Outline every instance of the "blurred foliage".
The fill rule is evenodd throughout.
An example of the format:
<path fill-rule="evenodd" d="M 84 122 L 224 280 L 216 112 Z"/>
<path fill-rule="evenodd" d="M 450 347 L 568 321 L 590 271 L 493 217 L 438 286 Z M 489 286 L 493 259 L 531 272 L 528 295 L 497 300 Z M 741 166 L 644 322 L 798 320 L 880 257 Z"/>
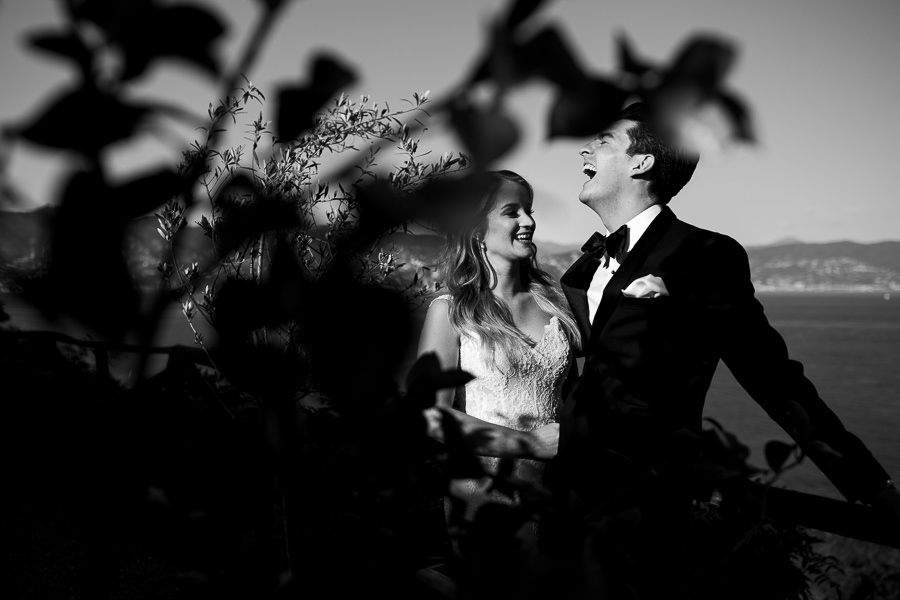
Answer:
<path fill-rule="evenodd" d="M 159 224 L 156 232 L 168 243 L 168 256 L 158 264 L 166 288 L 179 303 L 199 345 L 205 342 L 193 324 L 194 317 L 201 314 L 215 330 L 228 334 L 240 328 L 254 340 L 264 340 L 294 354 L 299 350 L 302 315 L 294 314 L 302 299 L 293 297 L 298 290 L 284 287 L 285 282 L 315 282 L 335 268 L 347 268 L 359 284 L 391 287 L 413 302 L 434 291 L 426 282 L 425 267 L 403 269 L 402 251 L 388 239 L 392 234 L 409 231 L 410 213 L 390 214 L 410 203 L 409 197 L 433 179 L 457 174 L 469 164 L 466 156 L 447 152 L 432 163 L 423 159 L 429 153 L 419 149 L 424 130 L 415 137 L 401 118 L 425 113 L 428 93 L 414 93 L 409 108 L 399 111 L 369 103 L 367 95 L 355 102 L 343 93 L 318 112 L 302 136 L 288 140 L 274 134 L 260 112 L 244 134 L 249 143 L 218 150 L 209 146 L 212 139 L 245 114 L 248 102 L 264 103 L 264 93 L 247 80 L 238 94 L 209 107 L 205 140 L 192 143 L 177 171 L 182 174 L 195 173 L 206 210 L 196 222 L 209 241 L 209 252 L 182 251 L 179 235 L 187 225 L 186 208 L 191 201 L 183 196 L 170 199 L 156 214 Z M 350 154 L 357 178 L 334 185 L 318 177 L 324 154 L 341 156 Z M 380 148 L 376 142 L 396 143 L 395 164 L 385 172 L 376 162 Z M 289 252 L 293 265 L 276 266 L 273 251 Z M 297 271 L 278 274 L 277 268 Z M 267 308 L 259 305 L 261 299 L 269 303 Z"/>
<path fill-rule="evenodd" d="M 4 138 L 66 153 L 72 167 L 55 202 L 47 264 L 19 280 L 22 296 L 50 316 L 63 315 L 84 324 L 98 342 L 151 344 L 166 306 L 176 298 L 190 324 L 199 313 L 213 324 L 218 334 L 214 342 L 195 337 L 203 352 L 174 351 L 165 371 L 125 389 L 89 362 L 80 369 L 54 359 L 58 344 L 33 354 L 13 332 L 3 331 L 3 374 L 10 412 L 4 422 L 5 464 L 13 466 L 3 492 L 5 555 L 21 566 L 21 552 L 46 552 L 32 563 L 56 569 L 49 578 L 1 573 L 18 598 L 42 587 L 68 597 L 200 598 L 439 597 L 614 597 L 609 577 L 627 556 L 617 556 L 617 540 L 628 533 L 636 515 L 626 510 L 586 536 L 591 543 L 573 560 L 523 542 L 514 535 L 526 521 L 552 522 L 554 509 L 547 489 L 517 481 L 503 468 L 493 485 L 520 503 L 483 508 L 472 522 L 450 521 L 464 552 L 451 556 L 442 503 L 451 477 L 482 475 L 452 423 L 445 423 L 445 446 L 427 439 L 421 409 L 433 406 L 436 389 L 464 384 L 466 373 L 441 371 L 430 357 L 416 362 L 402 386 L 395 377 L 413 332 L 407 295 L 390 280 L 400 263 L 383 241 L 412 223 L 439 224 L 465 208 L 466 173 L 478 173 L 509 154 L 521 139 L 519 122 L 506 112 L 504 99 L 528 82 L 540 81 L 554 92 L 546 120 L 549 137 L 594 135 L 630 100 L 647 101 L 674 142 L 702 150 L 705 144 L 753 140 L 750 110 L 724 83 L 737 53 L 729 41 L 708 36 L 690 38 L 666 66 L 642 60 L 624 35 L 618 39 L 619 69 L 599 76 L 578 63 L 560 27 L 540 22 L 541 0 L 512 0 L 496 19 L 471 71 L 438 100 L 414 93 L 409 108 L 393 111 L 343 93 L 356 80 L 355 70 L 330 52 L 316 53 L 308 79 L 274 90 L 275 120 L 252 119 L 244 144 L 223 148 L 224 133 L 266 97 L 243 75 L 249 72 L 285 1 L 257 1 L 258 19 L 235 65 L 224 69 L 214 51 L 226 30 L 212 3 L 190 5 L 149 0 L 63 0 L 64 25 L 29 36 L 32 48 L 71 65 L 75 76 L 26 121 L 6 128 Z M 718 426 L 704 433 L 706 461 L 699 472 L 710 501 L 697 504 L 695 547 L 671 560 L 696 575 L 697 597 L 737 597 L 771 583 L 778 588 L 770 597 L 803 598 L 811 577 L 823 577 L 829 566 L 809 552 L 810 537 L 790 525 L 770 522 L 746 482 L 751 475 L 776 475 L 801 458 L 788 447 L 767 447 L 768 470 L 747 466 L 747 450 Z M 195 124 L 199 119 L 163 102 L 142 100 L 135 86 L 172 58 L 219 85 L 219 103 L 209 108 L 201 139 L 183 150 L 182 164 L 113 183 L 108 163 L 110 150 L 169 118 Z M 121 248 L 131 222 L 154 213 L 168 248 L 158 267 L 166 284 L 149 300 L 136 289 Z M 459 153 L 424 160 L 418 146 L 432 113 L 445 116 L 464 147 Z M 199 259 L 179 244 L 188 215 L 198 214 L 212 250 Z M 385 172 L 374 159 L 385 145 L 398 146 L 407 160 Z M 330 172 L 319 172 L 325 154 L 351 157 Z M 455 576 L 449 587 L 432 569 L 440 564 Z M 41 535 L 61 542 L 53 555 Z"/>

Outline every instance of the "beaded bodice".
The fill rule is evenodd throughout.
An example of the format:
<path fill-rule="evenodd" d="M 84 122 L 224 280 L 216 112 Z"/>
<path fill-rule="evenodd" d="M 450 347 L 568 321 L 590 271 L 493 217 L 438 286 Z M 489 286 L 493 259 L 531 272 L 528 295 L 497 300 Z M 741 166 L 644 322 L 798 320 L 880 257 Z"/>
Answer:
<path fill-rule="evenodd" d="M 566 375 L 573 358 L 569 341 L 558 318 L 554 315 L 545 327 L 541 338 L 533 345 L 518 342 L 508 356 L 495 362 L 488 359 L 479 340 L 473 336 L 461 335 L 459 350 L 459 367 L 475 377 L 463 388 L 465 412 L 485 421 L 524 431 L 529 431 L 556 421 Z M 484 502 L 508 504 L 515 502 L 513 498 L 492 490 L 490 478 L 456 479 L 451 482 L 451 494 L 467 501 L 466 517 L 470 519 Z M 546 462 L 526 459 L 513 460 L 512 477 L 524 482 L 540 482 Z M 499 458 L 480 456 L 485 472 L 493 475 L 498 473 Z M 526 529 L 533 535 L 537 527 L 536 523 L 530 523 Z M 450 300 L 452 296 L 444 295 L 436 299 Z"/>
<path fill-rule="evenodd" d="M 519 430 L 528 431 L 552 422 L 556 421 L 564 378 L 570 359 L 569 342 L 556 316 L 546 325 L 543 335 L 534 346 L 517 344 L 509 355 L 496 366 L 485 358 L 480 342 L 474 338 L 464 335 L 460 341 L 460 368 L 476 377 L 465 386 L 465 411 L 469 414 L 484 420 Z"/>

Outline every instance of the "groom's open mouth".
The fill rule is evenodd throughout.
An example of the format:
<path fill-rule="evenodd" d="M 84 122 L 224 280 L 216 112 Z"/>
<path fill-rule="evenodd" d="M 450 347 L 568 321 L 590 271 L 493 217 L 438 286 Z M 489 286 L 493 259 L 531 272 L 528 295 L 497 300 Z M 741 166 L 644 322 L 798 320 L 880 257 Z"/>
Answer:
<path fill-rule="evenodd" d="M 582 169 L 583 173 L 588 176 L 589 179 L 591 179 L 597 174 L 597 169 L 592 165 L 585 163 Z"/>

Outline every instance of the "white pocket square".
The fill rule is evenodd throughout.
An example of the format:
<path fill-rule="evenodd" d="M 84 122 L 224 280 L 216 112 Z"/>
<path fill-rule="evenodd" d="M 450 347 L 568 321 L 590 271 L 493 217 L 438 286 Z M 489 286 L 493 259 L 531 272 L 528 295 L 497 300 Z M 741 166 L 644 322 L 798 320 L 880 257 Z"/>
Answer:
<path fill-rule="evenodd" d="M 622 292 L 625 297 L 634 298 L 656 298 L 669 295 L 668 291 L 662 279 L 653 275 L 647 275 L 631 282 Z"/>

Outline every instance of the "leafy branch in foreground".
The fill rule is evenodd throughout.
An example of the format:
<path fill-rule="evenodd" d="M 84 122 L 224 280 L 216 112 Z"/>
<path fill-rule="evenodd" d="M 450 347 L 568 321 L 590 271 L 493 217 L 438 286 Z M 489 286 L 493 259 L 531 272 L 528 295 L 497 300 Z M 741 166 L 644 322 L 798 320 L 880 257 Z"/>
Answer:
<path fill-rule="evenodd" d="M 312 128 L 291 140 L 279 140 L 261 111 L 244 129 L 243 143 L 216 150 L 210 142 L 247 114 L 250 103 L 264 104 L 266 96 L 247 79 L 246 86 L 208 109 L 209 124 L 199 129 L 206 134 L 205 139 L 197 140 L 185 151 L 177 172 L 183 175 L 194 174 L 203 204 L 183 195 L 169 200 L 156 214 L 159 224 L 158 233 L 168 244 L 168 255 L 158 267 L 173 298 L 182 305 L 182 312 L 193 329 L 196 343 L 204 343 L 191 321 L 198 313 L 216 328 L 216 299 L 221 286 L 229 281 L 263 284 L 271 267 L 271 245 L 286 241 L 304 279 L 316 281 L 331 268 L 345 243 L 359 233 L 361 221 L 361 194 L 380 185 L 391 197 L 385 201 L 403 203 L 426 184 L 466 169 L 470 161 L 464 153 L 446 152 L 433 161 L 421 146 L 427 129 L 418 117 L 427 116 L 428 92 L 413 94 L 408 107 L 398 110 L 371 102 L 365 94 L 357 101 L 342 93 L 314 117 Z M 390 241 L 394 234 L 410 234 L 410 220 L 400 219 L 386 227 L 378 227 L 376 233 L 352 250 L 354 275 L 360 283 L 388 286 L 415 301 L 434 291 L 425 266 L 413 266 L 403 261 L 403 250 Z M 210 243 L 206 252 L 179 252 L 178 237 L 187 225 L 188 206 L 208 206 L 196 222 Z M 330 181 L 318 178 L 323 161 L 341 159 L 349 155 L 353 168 L 341 171 L 346 175 Z M 296 347 L 291 323 L 277 327 L 285 348 Z M 382 168 L 378 162 L 385 144 L 395 144 L 398 153 Z M 273 331 L 264 330 L 253 333 L 268 340 Z"/>

